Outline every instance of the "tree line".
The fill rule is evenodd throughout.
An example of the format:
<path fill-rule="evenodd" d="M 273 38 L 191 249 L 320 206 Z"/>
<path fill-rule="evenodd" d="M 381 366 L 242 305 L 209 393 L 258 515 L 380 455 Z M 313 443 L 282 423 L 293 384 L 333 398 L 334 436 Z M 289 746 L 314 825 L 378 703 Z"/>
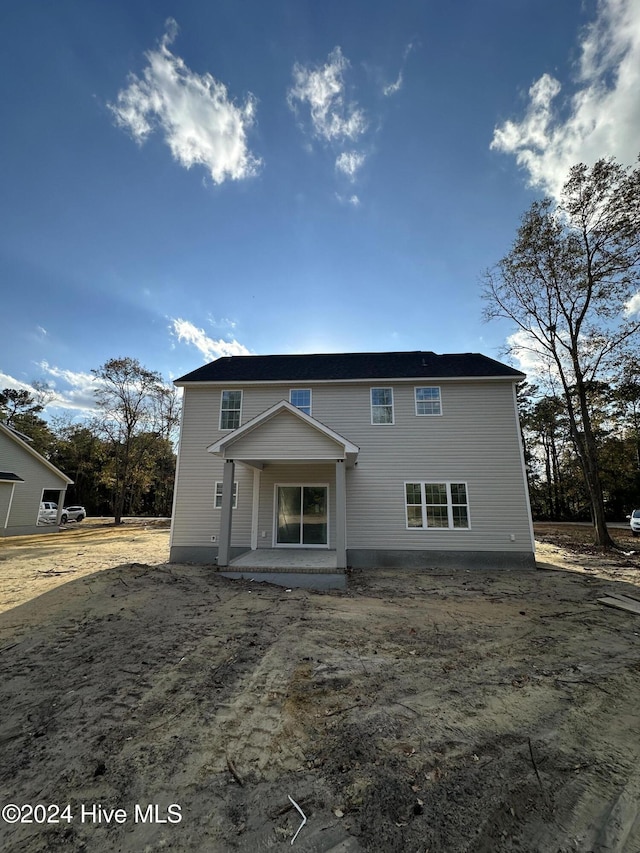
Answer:
<path fill-rule="evenodd" d="M 53 400 L 53 393 L 46 385 L 34 383 L 32 391 L 9 389 L 0 390 L 0 419 L 27 439 L 31 446 L 75 482 L 67 489 L 65 503 L 83 505 L 88 514 L 114 516 L 117 525 L 125 515 L 171 516 L 180 411 L 180 403 L 176 388 L 165 383 L 159 373 L 149 370 L 133 358 L 113 358 L 92 372 L 96 380 L 95 391 L 96 415 L 79 422 L 66 417 L 42 418 L 43 409 Z"/>
<path fill-rule="evenodd" d="M 573 443 L 568 410 L 562 394 L 544 394 L 538 385 L 523 382 L 517 391 L 532 513 L 537 520 L 592 521 L 590 496 L 578 454 Z M 601 485 L 605 520 L 622 521 L 633 509 L 640 508 L 640 373 L 633 362 L 622 368 L 619 379 L 613 383 L 593 383 L 588 386 L 587 393 L 590 408 L 597 464 Z"/>
<path fill-rule="evenodd" d="M 485 319 L 506 318 L 517 330 L 508 340 L 511 353 L 521 358 L 527 356 L 539 386 L 521 390 L 521 409 L 534 508 L 547 517 L 580 517 L 586 514 L 593 520 L 596 545 L 613 547 L 606 520 L 640 505 L 638 474 L 638 378 L 640 318 L 640 166 L 624 168 L 613 157 L 598 160 L 591 168 L 581 163 L 571 169 L 559 199 L 545 198 L 534 202 L 522 218 L 510 251 L 484 276 Z"/>

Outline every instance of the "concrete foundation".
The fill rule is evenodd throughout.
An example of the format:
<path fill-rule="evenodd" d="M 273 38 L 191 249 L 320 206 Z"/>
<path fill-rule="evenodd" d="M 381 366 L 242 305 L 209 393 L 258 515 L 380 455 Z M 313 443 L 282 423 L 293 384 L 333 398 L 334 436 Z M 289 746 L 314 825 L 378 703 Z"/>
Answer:
<path fill-rule="evenodd" d="M 434 569 L 438 568 L 499 569 L 535 569 L 535 553 L 528 551 L 467 551 L 376 549 L 347 549 L 347 567 L 360 569 L 373 568 L 414 568 Z M 252 551 L 247 547 L 232 546 L 228 572 L 254 570 L 263 571 L 269 569 L 275 572 L 316 571 L 324 572 L 336 570 L 336 552 L 322 549 L 259 549 Z M 209 565 L 216 565 L 218 550 L 216 545 L 206 546 L 173 546 L 170 552 L 170 563 L 195 563 Z"/>
<path fill-rule="evenodd" d="M 361 569 L 372 568 L 423 568 L 427 570 L 439 568 L 452 569 L 460 568 L 475 569 L 535 569 L 535 554 L 531 552 L 501 551 L 466 551 L 367 549 L 347 549 L 347 562 L 349 567 Z"/>

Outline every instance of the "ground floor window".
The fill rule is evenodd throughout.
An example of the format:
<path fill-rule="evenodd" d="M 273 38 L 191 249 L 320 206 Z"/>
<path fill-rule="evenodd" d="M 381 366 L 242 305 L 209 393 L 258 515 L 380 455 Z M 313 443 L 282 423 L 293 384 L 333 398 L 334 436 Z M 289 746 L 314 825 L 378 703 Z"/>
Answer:
<path fill-rule="evenodd" d="M 466 483 L 456 482 L 431 482 L 420 481 L 405 483 L 406 528 L 415 529 L 433 528 L 446 529 L 469 529 L 469 513 Z"/>
<path fill-rule="evenodd" d="M 220 481 L 215 483 L 215 496 L 214 505 L 215 509 L 221 509 L 222 505 L 223 483 Z M 233 509 L 237 508 L 237 496 L 238 486 L 237 482 L 234 482 L 233 487 L 232 507 Z"/>

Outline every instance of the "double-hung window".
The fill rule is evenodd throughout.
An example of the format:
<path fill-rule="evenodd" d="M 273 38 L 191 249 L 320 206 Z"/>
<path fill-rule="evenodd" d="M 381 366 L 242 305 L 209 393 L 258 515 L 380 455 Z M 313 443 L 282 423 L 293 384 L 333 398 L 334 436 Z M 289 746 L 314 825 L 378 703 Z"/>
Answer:
<path fill-rule="evenodd" d="M 406 521 L 408 529 L 466 529 L 470 528 L 467 488 L 466 483 L 456 482 L 405 482 L 405 491 Z"/>
<path fill-rule="evenodd" d="M 215 483 L 214 509 L 222 509 L 223 482 L 219 481 Z M 237 490 L 238 484 L 234 480 L 233 487 L 232 508 L 237 509 Z"/>
<path fill-rule="evenodd" d="M 240 425 L 241 416 L 242 394 L 242 390 L 224 390 L 221 395 L 220 426 L 220 430 L 230 430 L 237 429 Z"/>
<path fill-rule="evenodd" d="M 290 403 L 294 406 L 308 415 L 311 416 L 311 389 L 290 389 Z"/>
<path fill-rule="evenodd" d="M 394 423 L 393 396 L 393 388 L 371 388 L 371 424 L 377 424 L 390 425 Z"/>
<path fill-rule="evenodd" d="M 415 387 L 415 408 L 417 416 L 425 416 L 442 415 L 440 388 L 436 386 L 429 386 L 425 387 Z"/>

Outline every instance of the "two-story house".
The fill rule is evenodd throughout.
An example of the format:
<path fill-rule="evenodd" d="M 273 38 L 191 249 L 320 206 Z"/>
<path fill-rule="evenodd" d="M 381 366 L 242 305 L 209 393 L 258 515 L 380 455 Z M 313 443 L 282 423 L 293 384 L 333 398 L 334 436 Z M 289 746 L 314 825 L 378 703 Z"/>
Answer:
<path fill-rule="evenodd" d="M 226 568 L 237 556 L 254 549 L 328 549 L 335 552 L 336 568 L 464 565 L 489 567 L 534 565 L 534 542 L 516 399 L 516 386 L 525 375 L 482 354 L 438 354 L 418 351 L 408 352 L 223 357 L 176 380 L 185 389 L 171 533 L 171 562 L 215 563 Z"/>

